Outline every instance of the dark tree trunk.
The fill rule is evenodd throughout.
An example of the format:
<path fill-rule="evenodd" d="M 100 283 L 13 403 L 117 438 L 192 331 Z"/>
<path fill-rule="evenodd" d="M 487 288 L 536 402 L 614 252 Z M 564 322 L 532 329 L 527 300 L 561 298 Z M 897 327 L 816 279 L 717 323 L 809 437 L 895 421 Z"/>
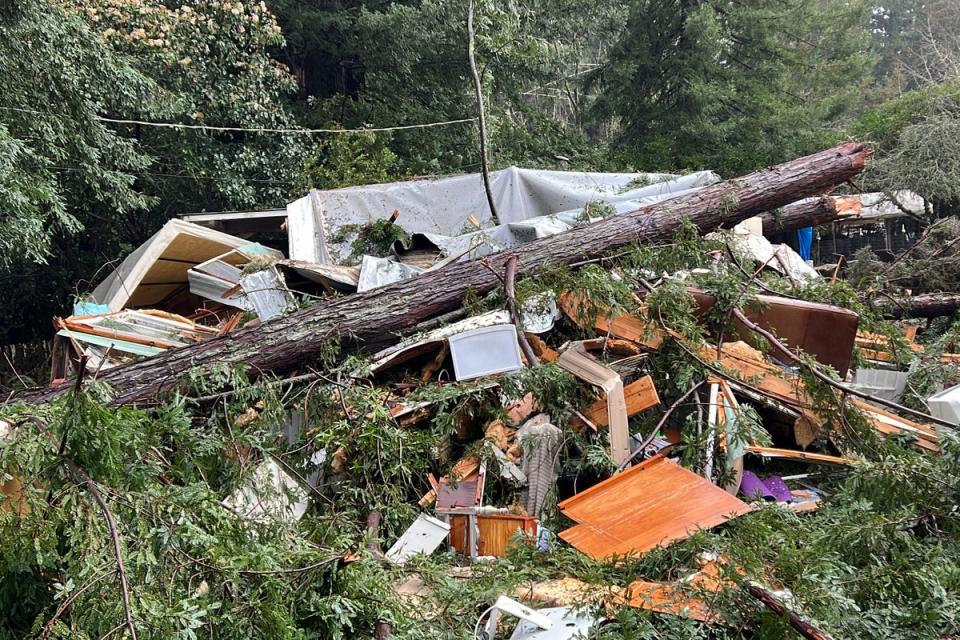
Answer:
<path fill-rule="evenodd" d="M 882 308 L 886 314 L 895 318 L 930 318 L 951 315 L 960 308 L 960 293 L 939 293 L 923 294 L 906 298 L 898 298 L 894 301 L 886 298 L 877 300 L 876 304 Z"/>
<path fill-rule="evenodd" d="M 174 387 L 190 369 L 205 375 L 222 366 L 239 366 L 254 376 L 269 372 L 282 374 L 316 363 L 324 351 L 340 341 L 343 352 L 360 349 L 373 351 L 397 342 L 397 334 L 436 316 L 460 308 L 469 291 L 482 295 L 500 285 L 497 275 L 514 252 L 522 255 L 517 276 L 529 275 L 543 268 L 591 259 L 631 243 L 653 243 L 669 239 L 685 218 L 702 232 L 725 226 L 813 195 L 821 194 L 861 172 L 870 153 L 863 145 L 850 143 L 616 216 L 612 216 L 487 258 L 491 269 L 481 267 L 476 261 L 452 264 L 438 270 L 377 289 L 338 298 L 255 327 L 238 331 L 197 345 L 170 350 L 156 356 L 100 373 L 99 380 L 115 388 L 114 404 L 130 405 L 155 402 L 158 394 Z M 23 400 L 34 403 L 52 399 L 71 387 L 67 384 L 24 395 Z"/>
<path fill-rule="evenodd" d="M 808 199 L 783 207 L 779 212 L 766 212 L 761 215 L 763 226 L 763 234 L 767 236 L 803 227 L 816 226 L 834 221 L 839 217 L 836 198 L 829 196 L 818 198 Z"/>

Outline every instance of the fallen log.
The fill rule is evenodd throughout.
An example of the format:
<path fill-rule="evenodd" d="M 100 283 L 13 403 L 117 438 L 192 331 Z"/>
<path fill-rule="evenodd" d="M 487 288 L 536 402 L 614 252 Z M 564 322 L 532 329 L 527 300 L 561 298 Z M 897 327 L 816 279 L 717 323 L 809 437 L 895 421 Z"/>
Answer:
<path fill-rule="evenodd" d="M 951 315 L 960 308 L 960 293 L 930 293 L 904 298 L 887 298 L 876 300 L 875 304 L 883 310 L 885 314 L 897 319 L 904 318 L 930 318 Z"/>
<path fill-rule="evenodd" d="M 158 394 L 175 386 L 189 370 L 204 375 L 226 366 L 240 366 L 253 377 L 267 373 L 287 373 L 319 361 L 324 351 L 339 342 L 343 352 L 360 349 L 377 350 L 398 341 L 397 334 L 433 317 L 461 308 L 468 291 L 483 295 L 501 284 L 495 273 L 502 271 L 513 252 L 503 252 L 486 258 L 491 269 L 482 268 L 476 261 L 457 263 L 388 286 L 336 299 L 271 321 L 257 327 L 240 330 L 200 344 L 169 350 L 153 357 L 104 371 L 98 381 L 112 385 L 115 405 L 152 403 Z M 549 266 L 564 265 L 595 257 L 635 242 L 652 243 L 669 239 L 686 218 L 703 233 L 826 191 L 850 179 L 862 170 L 870 153 L 862 144 L 849 143 L 629 212 L 577 227 L 564 233 L 531 242 L 522 247 L 523 259 L 516 273 L 521 276 Z M 19 399 L 33 404 L 53 399 L 70 388 L 68 383 L 22 395 Z"/>
<path fill-rule="evenodd" d="M 765 212 L 760 215 L 763 224 L 762 231 L 765 236 L 781 233 L 803 227 L 816 226 L 832 222 L 841 217 L 840 209 L 837 205 L 841 198 L 832 196 L 825 196 L 817 198 L 808 198 L 786 206 L 779 210 Z"/>

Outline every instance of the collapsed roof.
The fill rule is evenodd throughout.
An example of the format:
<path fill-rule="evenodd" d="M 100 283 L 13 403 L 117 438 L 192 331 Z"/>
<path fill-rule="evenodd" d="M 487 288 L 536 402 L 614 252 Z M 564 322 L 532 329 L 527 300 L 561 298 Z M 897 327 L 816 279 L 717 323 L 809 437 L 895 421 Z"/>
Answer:
<path fill-rule="evenodd" d="M 189 291 L 188 271 L 194 266 L 235 249 L 243 248 L 246 253 L 255 253 L 277 258 L 283 258 L 281 253 L 228 234 L 178 219 L 172 219 L 128 256 L 112 273 L 97 286 L 91 296 L 94 302 L 107 307 L 106 311 L 116 312 L 126 308 L 138 308 L 160 306 L 172 311 L 181 310 L 192 305 L 196 307 L 201 299 Z"/>

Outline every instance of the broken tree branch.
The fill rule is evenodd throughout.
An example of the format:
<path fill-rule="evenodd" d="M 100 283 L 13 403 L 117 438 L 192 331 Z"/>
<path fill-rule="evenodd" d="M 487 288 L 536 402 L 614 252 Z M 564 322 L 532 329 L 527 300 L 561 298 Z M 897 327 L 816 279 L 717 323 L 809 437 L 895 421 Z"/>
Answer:
<path fill-rule="evenodd" d="M 94 480 L 76 463 L 68 456 L 58 451 L 57 455 L 77 483 L 85 486 L 88 492 L 97 504 L 107 525 L 112 544 L 112 548 L 119 578 L 125 617 L 125 623 L 130 633 L 131 640 L 138 640 L 130 602 L 130 591 L 115 518 Z M 54 447 L 59 448 L 56 438 L 39 417 L 32 416 L 27 417 L 41 430 Z"/>
<path fill-rule="evenodd" d="M 168 350 L 156 356 L 107 370 L 99 380 L 115 389 L 114 405 L 129 405 L 155 399 L 157 394 L 176 387 L 188 371 L 204 374 L 229 365 L 241 368 L 255 376 L 267 372 L 282 374 L 320 359 L 332 341 L 341 341 L 341 354 L 361 349 L 373 351 L 397 342 L 398 334 L 426 320 L 460 308 L 468 290 L 482 296 L 500 284 L 494 275 L 470 261 L 448 265 L 431 272 L 369 291 L 344 297 L 192 346 Z M 737 222 L 839 184 L 862 170 L 870 153 L 863 145 L 850 143 L 669 199 L 524 244 L 524 262 L 518 266 L 517 276 L 602 255 L 637 242 L 652 243 L 668 240 L 686 219 L 702 232 Z M 61 395 L 67 383 L 21 396 L 25 402 L 43 402 Z M 502 269 L 510 256 L 502 252 L 487 257 L 493 267 Z"/>
<path fill-rule="evenodd" d="M 652 443 L 656 435 L 665 424 L 670 415 L 701 387 L 706 384 L 706 380 L 702 380 L 694 385 L 667 409 L 650 434 L 630 456 L 620 464 L 616 472 L 619 473 L 633 462 L 636 457 L 642 454 L 643 450 Z"/>
<path fill-rule="evenodd" d="M 476 63 L 475 48 L 475 35 L 474 20 L 475 4 L 474 0 L 469 0 L 467 20 L 468 42 L 468 52 L 469 64 L 474 86 L 477 101 L 481 173 L 492 221 L 499 226 L 500 222 L 495 204 L 490 183 L 487 150 L 486 123 L 482 84 Z"/>
<path fill-rule="evenodd" d="M 126 625 L 130 632 L 131 640 L 137 640 L 137 633 L 133 618 L 130 600 L 130 592 L 115 518 L 111 510 L 94 482 L 79 466 L 66 456 L 61 456 L 64 463 L 78 482 L 82 482 L 99 506 L 108 527 L 112 543 L 113 552 L 117 566 L 126 621 Z"/>
<path fill-rule="evenodd" d="M 883 310 L 886 315 L 896 318 L 930 318 L 951 315 L 960 308 L 960 293 L 953 293 L 939 292 L 919 295 L 905 298 L 891 300 L 879 300 L 874 303 Z"/>
<path fill-rule="evenodd" d="M 770 235 L 803 227 L 816 226 L 837 220 L 840 216 L 837 204 L 837 198 L 832 196 L 824 196 L 817 198 L 808 198 L 783 207 L 779 212 L 766 212 L 761 214 L 763 235 Z"/>
<path fill-rule="evenodd" d="M 808 640 L 833 640 L 832 636 L 810 623 L 804 620 L 795 612 L 784 606 L 773 593 L 753 583 L 746 583 L 745 588 L 748 593 L 778 615 L 785 616 L 792 627 Z"/>
<path fill-rule="evenodd" d="M 515 254 L 509 257 L 506 264 L 504 276 L 504 289 L 508 308 L 512 321 L 517 328 L 518 339 L 529 366 L 535 366 L 539 364 L 539 360 L 526 337 L 521 325 L 521 318 L 516 305 L 515 282 L 518 259 L 517 255 Z"/>

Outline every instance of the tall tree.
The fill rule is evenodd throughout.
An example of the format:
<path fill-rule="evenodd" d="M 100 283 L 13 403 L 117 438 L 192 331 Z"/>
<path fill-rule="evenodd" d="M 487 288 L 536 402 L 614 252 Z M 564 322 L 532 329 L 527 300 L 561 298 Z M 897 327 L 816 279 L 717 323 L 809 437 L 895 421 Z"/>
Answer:
<path fill-rule="evenodd" d="M 130 55 L 142 72 L 155 80 L 171 97 L 159 119 L 185 124 L 246 129 L 290 129 L 298 126 L 282 98 L 297 86 L 288 69 L 270 57 L 268 50 L 284 43 L 279 26 L 264 2 L 196 0 L 171 2 L 131 0 L 92 0 L 84 5 L 83 13 L 111 48 Z M 173 129 L 130 125 L 126 133 L 139 139 L 155 158 L 151 180 L 142 186 L 161 198 L 161 219 L 173 213 L 204 209 L 243 208 L 283 204 L 290 195 L 293 177 L 302 165 L 308 140 L 304 135 L 267 132 Z"/>
<path fill-rule="evenodd" d="M 19 341 L 47 331 L 49 317 L 80 277 L 93 273 L 77 254 L 94 255 L 107 245 L 112 234 L 146 209 L 151 202 L 134 183 L 151 160 L 137 141 L 121 135 L 98 117 L 105 113 L 124 113 L 131 117 L 143 116 L 157 103 L 158 92 L 153 82 L 105 44 L 72 10 L 44 0 L 0 4 L 0 207 L 0 284 L 9 303 L 0 306 L 0 342 Z"/>
<path fill-rule="evenodd" d="M 50 316 L 69 313 L 71 295 L 88 291 L 114 260 L 141 242 L 173 215 L 194 211 L 283 205 L 293 193 L 293 183 L 307 154 L 308 136 L 250 129 L 292 129 L 298 126 L 282 98 L 296 86 L 288 70 L 269 56 L 268 49 L 283 44 L 280 29 L 264 3 L 140 0 L 91 0 L 82 4 L 60 0 L 32 0 L 5 6 L 0 21 L 0 168 L 0 250 L 0 279 L 21 303 L 0 310 L 0 342 L 21 342 L 48 335 Z M 232 130 L 164 127 L 156 123 L 236 128 Z"/>
<path fill-rule="evenodd" d="M 648 169 L 713 168 L 728 175 L 799 155 L 836 137 L 828 128 L 857 100 L 873 59 L 868 50 L 869 7 L 865 3 L 840 0 L 744 0 L 736 3 L 717 0 L 634 0 L 624 34 L 613 49 L 608 64 L 594 78 L 603 91 L 594 113 L 621 123 L 620 139 L 623 154 L 637 165 Z"/>

